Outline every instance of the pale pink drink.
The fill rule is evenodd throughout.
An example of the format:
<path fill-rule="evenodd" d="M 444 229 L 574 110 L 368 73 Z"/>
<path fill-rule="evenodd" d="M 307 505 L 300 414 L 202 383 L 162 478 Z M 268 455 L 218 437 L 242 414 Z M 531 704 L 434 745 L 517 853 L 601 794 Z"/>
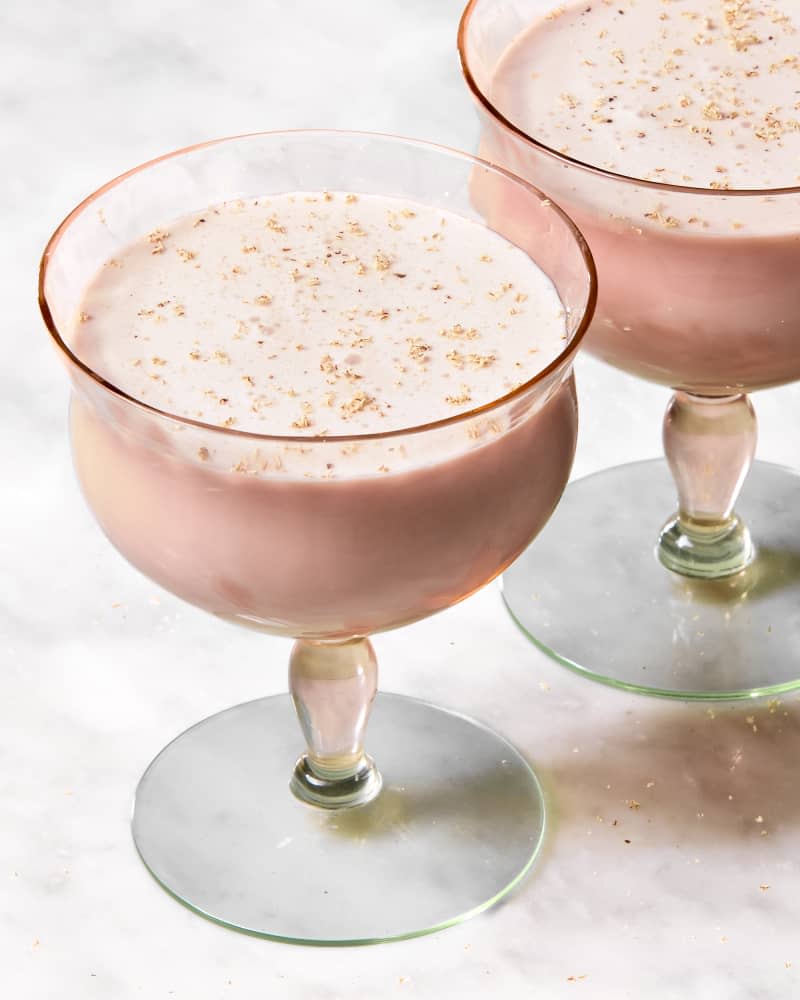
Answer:
<path fill-rule="evenodd" d="M 548 518 L 568 478 L 578 422 L 572 381 L 555 383 L 544 399 L 437 429 L 421 444 L 414 434 L 376 444 L 369 437 L 445 420 L 510 393 L 562 353 L 567 339 L 565 310 L 551 283 L 522 250 L 458 215 L 404 200 L 342 192 L 299 192 L 207 207 L 182 218 L 166 220 L 107 260 L 81 300 L 69 335 L 75 354 L 108 382 L 164 413 L 206 423 L 208 428 L 156 419 L 133 408 L 111 421 L 79 393 L 72 407 L 72 434 L 76 466 L 84 492 L 105 532 L 137 567 L 180 596 L 214 613 L 294 636 L 349 637 L 392 627 L 448 606 L 481 586 L 519 553 Z M 245 432 L 242 437 L 218 433 L 215 427 Z M 263 431 L 277 440 L 250 440 Z"/>
<path fill-rule="evenodd" d="M 482 154 L 535 181 L 574 215 L 592 247 L 601 277 L 597 310 L 587 344 L 599 357 L 640 377 L 703 394 L 720 395 L 785 383 L 800 378 L 800 284 L 797 280 L 800 252 L 800 180 L 800 70 L 795 19 L 766 3 L 629 2 L 563 5 L 519 0 L 508 5 L 472 3 L 462 35 L 466 64 L 481 107 L 496 114 L 483 114 Z"/>

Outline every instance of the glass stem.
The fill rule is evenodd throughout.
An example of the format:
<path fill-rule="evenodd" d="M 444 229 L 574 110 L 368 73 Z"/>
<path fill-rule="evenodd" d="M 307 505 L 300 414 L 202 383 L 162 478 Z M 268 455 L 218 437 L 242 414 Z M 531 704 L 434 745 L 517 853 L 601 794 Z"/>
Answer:
<path fill-rule="evenodd" d="M 344 641 L 321 641 L 297 640 L 292 649 L 289 672 L 290 691 L 307 745 L 307 751 L 297 762 L 290 785 L 295 796 L 303 802 L 329 809 L 346 808 L 365 804 L 377 796 L 381 787 L 381 776 L 372 760 L 364 753 L 364 736 L 372 704 L 377 692 L 377 660 L 369 638 L 358 638 Z"/>
<path fill-rule="evenodd" d="M 670 570 L 685 576 L 712 579 L 726 577 L 742 571 L 753 559 L 755 552 L 747 527 L 734 512 L 733 508 L 752 461 L 757 440 L 757 422 L 752 404 L 745 394 L 722 397 L 704 397 L 677 390 L 666 411 L 663 428 L 664 450 L 678 491 L 679 511 L 663 526 L 657 548 L 660 561 Z"/>

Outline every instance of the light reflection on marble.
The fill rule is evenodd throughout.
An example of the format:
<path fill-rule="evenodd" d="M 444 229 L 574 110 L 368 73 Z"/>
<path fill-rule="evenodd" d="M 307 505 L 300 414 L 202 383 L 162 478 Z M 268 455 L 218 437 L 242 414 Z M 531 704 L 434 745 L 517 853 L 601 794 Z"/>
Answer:
<path fill-rule="evenodd" d="M 38 255 L 53 226 L 77 200 L 109 177 L 160 152 L 214 135 L 295 126 L 375 128 L 473 148 L 478 130 L 458 69 L 453 40 L 460 4 L 454 0 L 366 0 L 205 4 L 39 0 L 2 6 L 0 24 L 4 156 L 0 159 L 0 256 L 6 362 L 0 368 L 0 417 L 6 474 L 0 487 L 0 878 L 0 981 L 4 998 L 284 998 L 308 1000 L 501 996 L 744 1000 L 800 995 L 800 872 L 796 858 L 800 815 L 800 703 L 796 696 L 736 708 L 672 705 L 608 690 L 574 676 L 543 657 L 510 624 L 494 586 L 439 617 L 377 639 L 383 686 L 473 714 L 505 734 L 533 761 L 549 795 L 551 825 L 548 842 L 533 874 L 512 898 L 486 915 L 430 938 L 373 948 L 319 951 L 265 942 L 226 931 L 184 910 L 149 878 L 132 847 L 128 825 L 134 784 L 153 755 L 181 729 L 224 706 L 284 689 L 288 643 L 234 629 L 176 602 L 128 567 L 101 536 L 76 491 L 65 438 L 67 385 L 39 321 L 33 291 Z M 583 424 L 575 474 L 657 454 L 665 392 L 585 360 L 578 365 Z M 800 386 L 759 395 L 760 458 L 797 466 Z"/>

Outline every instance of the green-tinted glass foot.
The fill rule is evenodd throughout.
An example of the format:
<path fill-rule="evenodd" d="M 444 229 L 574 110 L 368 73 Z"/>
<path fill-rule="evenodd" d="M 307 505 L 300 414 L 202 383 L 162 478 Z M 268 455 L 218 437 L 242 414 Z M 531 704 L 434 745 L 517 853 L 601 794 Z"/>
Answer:
<path fill-rule="evenodd" d="M 507 741 L 474 720 L 398 694 L 378 694 L 370 721 L 369 742 L 383 776 L 383 788 L 371 801 L 356 808 L 321 809 L 297 800 L 287 785 L 301 740 L 289 695 L 266 698 L 228 709 L 195 725 L 169 744 L 148 767 L 137 789 L 133 822 L 133 838 L 143 861 L 165 889 L 194 910 L 228 927 L 263 936 L 302 943 L 357 944 L 411 937 L 444 928 L 484 910 L 509 892 L 530 868 L 543 840 L 544 810 L 540 786 L 526 761 Z"/>
<path fill-rule="evenodd" d="M 756 554 L 745 570 L 717 579 L 701 579 L 667 571 L 655 556 L 653 530 L 673 503 L 675 487 L 664 460 L 614 467 L 570 484 L 548 526 L 503 577 L 503 596 L 512 615 L 528 635 L 555 659 L 594 680 L 643 693 L 687 699 L 735 699 L 777 694 L 800 686 L 800 476 L 790 469 L 754 462 L 736 505 L 754 540 Z"/>

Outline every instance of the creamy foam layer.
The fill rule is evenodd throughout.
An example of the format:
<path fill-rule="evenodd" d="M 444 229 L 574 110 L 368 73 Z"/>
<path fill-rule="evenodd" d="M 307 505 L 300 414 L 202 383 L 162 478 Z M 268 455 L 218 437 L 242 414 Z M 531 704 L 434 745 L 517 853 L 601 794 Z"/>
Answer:
<path fill-rule="evenodd" d="M 440 209 L 382 196 L 323 192 L 289 194 L 223 204 L 163 224 L 108 261 L 85 293 L 73 330 L 73 350 L 95 371 L 132 396 L 166 412 L 220 426 L 277 435 L 334 435 L 379 432 L 417 425 L 467 411 L 502 396 L 546 366 L 566 345 L 564 308 L 548 278 L 526 254 L 480 224 Z"/>
<path fill-rule="evenodd" d="M 714 189 L 765 189 L 800 185 L 800 37 L 790 4 L 739 0 L 661 0 L 593 0 L 557 8 L 521 33 L 496 67 L 490 96 L 496 107 L 519 128 L 548 146 L 586 163 L 645 180 Z"/>

